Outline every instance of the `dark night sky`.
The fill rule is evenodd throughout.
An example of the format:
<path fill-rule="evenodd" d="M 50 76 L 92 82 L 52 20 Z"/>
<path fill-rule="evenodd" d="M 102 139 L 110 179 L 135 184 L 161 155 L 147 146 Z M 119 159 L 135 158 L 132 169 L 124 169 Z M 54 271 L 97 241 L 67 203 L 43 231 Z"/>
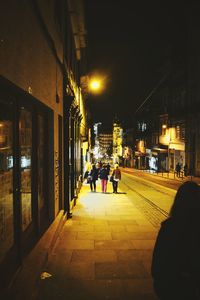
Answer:
<path fill-rule="evenodd" d="M 122 1 L 114 0 L 85 0 L 86 4 L 86 18 L 88 53 L 88 66 L 91 73 L 95 72 L 107 76 L 107 82 L 105 90 L 102 94 L 94 96 L 90 95 L 90 101 L 95 121 L 112 122 L 113 116 L 117 114 L 120 120 L 126 123 L 130 123 L 136 109 L 149 93 L 156 85 L 162 76 L 161 71 L 161 67 L 166 58 L 166 56 L 175 45 L 180 45 L 184 35 L 185 9 L 180 2 L 175 1 L 159 1 L 149 0 L 133 1 L 126 0 Z"/>

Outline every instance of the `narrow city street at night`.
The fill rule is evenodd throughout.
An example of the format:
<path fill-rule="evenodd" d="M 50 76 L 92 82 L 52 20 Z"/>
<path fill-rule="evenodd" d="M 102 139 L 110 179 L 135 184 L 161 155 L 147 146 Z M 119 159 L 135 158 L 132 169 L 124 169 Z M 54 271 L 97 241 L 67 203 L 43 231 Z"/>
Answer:
<path fill-rule="evenodd" d="M 65 221 L 52 238 L 52 233 L 48 233 L 53 243 L 47 250 L 45 242 L 47 236 L 27 259 L 24 266 L 15 281 L 8 297 L 15 299 L 45 299 L 54 300 L 66 298 L 70 300 L 77 299 L 109 299 L 113 300 L 132 299 L 157 299 L 153 290 L 150 268 L 153 248 L 160 224 L 167 217 L 177 188 L 181 184 L 181 180 L 163 178 L 162 175 L 154 175 L 125 168 L 122 171 L 122 179 L 119 186 L 118 194 L 112 194 L 112 184 L 108 182 L 108 188 L 106 193 L 101 192 L 100 182 L 98 180 L 96 193 L 90 191 L 89 185 L 84 183 L 71 219 Z M 174 185 L 174 189 L 167 187 L 171 180 Z M 48 259 L 44 258 L 45 250 L 48 254 Z M 31 275 L 32 279 L 27 281 L 27 277 Z M 196 182 L 200 180 L 195 177 Z"/>
<path fill-rule="evenodd" d="M 0 3 L 0 279 L 0 300 L 7 300 L 172 300 L 200 300 L 200 137 L 200 1 L 98 0 L 7 0 Z"/>

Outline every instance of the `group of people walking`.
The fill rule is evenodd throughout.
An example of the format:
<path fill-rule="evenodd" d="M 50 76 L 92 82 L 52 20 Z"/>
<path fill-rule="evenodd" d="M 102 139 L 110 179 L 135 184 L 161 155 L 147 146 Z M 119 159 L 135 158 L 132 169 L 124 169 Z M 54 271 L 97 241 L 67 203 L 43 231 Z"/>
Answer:
<path fill-rule="evenodd" d="M 104 193 L 106 193 L 107 189 L 107 184 L 109 179 L 112 183 L 113 189 L 113 193 L 117 193 L 118 187 L 118 183 L 120 179 L 121 181 L 121 172 L 118 165 L 116 165 L 111 175 L 110 174 L 110 165 L 108 164 L 103 164 L 99 166 L 99 163 L 96 167 L 94 163 L 92 166 L 92 167 L 87 176 L 87 180 L 90 185 L 90 190 L 96 192 L 96 181 L 97 181 L 99 177 L 101 181 L 101 191 Z"/>

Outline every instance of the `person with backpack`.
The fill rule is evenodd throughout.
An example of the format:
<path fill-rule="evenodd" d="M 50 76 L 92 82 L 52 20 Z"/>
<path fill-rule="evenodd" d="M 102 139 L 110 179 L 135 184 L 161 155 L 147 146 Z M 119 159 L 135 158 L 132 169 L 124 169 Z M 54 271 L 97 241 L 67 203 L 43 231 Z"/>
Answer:
<path fill-rule="evenodd" d="M 118 165 L 116 165 L 114 171 L 113 169 L 112 177 L 113 193 L 117 193 L 118 185 L 119 180 L 121 180 L 121 172 Z"/>

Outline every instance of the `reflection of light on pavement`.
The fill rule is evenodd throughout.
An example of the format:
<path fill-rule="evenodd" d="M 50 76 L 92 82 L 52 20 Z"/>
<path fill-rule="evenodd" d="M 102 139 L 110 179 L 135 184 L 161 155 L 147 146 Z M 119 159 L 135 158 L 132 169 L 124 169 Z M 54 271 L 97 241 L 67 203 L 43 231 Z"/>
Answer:
<path fill-rule="evenodd" d="M 105 193 L 105 194 L 101 192 L 101 183 L 100 178 L 97 182 L 97 189 L 96 187 L 97 192 L 92 192 L 91 193 L 89 184 L 84 184 L 84 187 L 81 192 L 81 203 L 78 203 L 79 206 L 77 212 L 75 208 L 73 215 L 79 216 L 84 215 L 84 217 L 88 216 L 87 217 L 90 224 L 91 225 L 90 221 L 94 222 L 93 225 L 97 226 L 96 230 L 98 231 L 98 225 L 99 227 L 100 232 L 102 229 L 99 222 L 101 222 L 105 219 L 105 222 L 109 215 L 114 215 L 114 216 L 110 218 L 118 220 L 119 218 L 115 216 L 120 213 L 115 207 L 122 204 L 124 205 L 124 200 L 121 195 L 121 197 L 120 197 L 115 194 L 112 193 L 112 183 L 108 181 L 107 186 L 107 193 Z M 87 225 L 87 221 L 86 219 L 86 224 L 84 225 Z"/>

